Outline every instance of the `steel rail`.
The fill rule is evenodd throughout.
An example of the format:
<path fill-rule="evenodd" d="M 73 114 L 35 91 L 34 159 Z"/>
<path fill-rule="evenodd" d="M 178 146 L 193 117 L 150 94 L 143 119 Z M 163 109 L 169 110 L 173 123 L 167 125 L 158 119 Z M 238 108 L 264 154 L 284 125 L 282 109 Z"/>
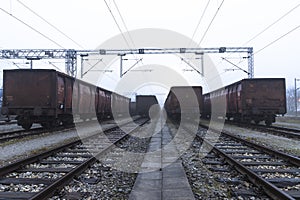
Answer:
<path fill-rule="evenodd" d="M 278 157 L 290 163 L 299 167 L 300 167 L 300 158 L 295 156 L 290 155 L 286 153 L 272 149 L 268 147 L 262 145 L 249 141 L 243 139 L 230 133 L 230 132 L 223 130 L 221 133 L 245 144 L 256 149 L 272 155 L 276 157 Z M 204 125 L 198 125 L 206 129 L 208 129 L 208 127 Z M 214 131 L 218 131 L 211 128 L 210 129 L 210 130 Z"/>
<path fill-rule="evenodd" d="M 96 162 L 96 157 L 102 154 L 110 149 L 112 147 L 108 147 L 100 151 L 96 156 L 92 156 L 87 159 L 89 160 L 84 161 L 66 174 L 62 177 L 58 179 L 54 180 L 54 182 L 35 194 L 28 199 L 45 199 L 49 197 L 54 194 L 56 190 L 67 184 L 71 181 L 73 177 L 81 173 L 89 166 Z M 43 152 L 15 162 L 0 168 L 0 177 L 4 177 L 5 175 L 13 172 L 31 163 L 38 162 L 57 153 L 64 151 L 66 149 L 76 145 L 81 144 L 83 140 L 87 140 L 98 134 L 94 134 L 81 139 L 77 140 L 49 150 Z M 135 126 L 132 131 L 136 130 L 139 127 L 146 123 L 149 120 L 145 120 L 142 124 Z M 117 125 L 107 129 L 103 132 L 108 132 L 113 130 L 119 126 Z M 127 136 L 131 133 L 129 132 L 121 138 L 114 142 L 114 144 Z M 131 121 L 122 124 L 122 126 L 126 125 L 131 123 Z"/>
<path fill-rule="evenodd" d="M 98 157 L 104 154 L 109 150 L 114 147 L 114 145 L 122 140 L 134 131 L 135 131 L 146 123 L 147 123 L 148 119 L 146 121 L 139 125 L 138 125 L 126 134 L 121 137 L 110 145 L 103 149 L 94 156 L 89 159 L 81 164 L 59 179 L 39 192 L 31 198 L 29 199 L 33 200 L 37 200 L 46 199 L 52 196 L 57 190 L 61 188 L 67 184 L 76 176 L 82 173 L 83 172 L 90 166 L 97 162 L 97 157 Z"/>
<path fill-rule="evenodd" d="M 139 128 L 146 123 L 147 123 L 147 119 L 146 121 L 139 125 L 138 125 L 126 134 L 117 140 L 115 141 L 110 145 L 99 152 L 97 154 L 81 164 L 59 179 L 39 192 L 37 194 L 30 198 L 30 200 L 37 200 L 46 199 L 50 197 L 59 189 L 60 189 L 67 184 L 76 176 L 80 174 L 84 171 L 90 166 L 97 162 L 97 157 L 101 156 L 112 148 L 113 148 L 115 144 L 119 142 L 125 138 L 131 133 Z"/>
<path fill-rule="evenodd" d="M 275 126 L 274 125 L 269 127 L 267 127 L 263 125 L 257 124 L 259 125 L 251 124 L 240 124 L 233 122 L 226 121 L 228 122 L 225 122 L 234 125 L 236 125 L 240 127 L 246 128 L 250 128 L 254 130 L 257 129 L 258 131 L 262 131 L 268 133 L 276 135 L 283 136 L 287 138 L 295 138 L 300 140 L 300 129 L 296 129 L 292 128 Z"/>
<path fill-rule="evenodd" d="M 95 135 L 91 135 L 81 139 L 80 138 L 76 140 L 60 146 L 59 147 L 55 147 L 49 150 L 47 150 L 43 152 L 36 155 L 33 155 L 29 157 L 19 160 L 7 165 L 0 167 L 0 177 L 4 176 L 6 174 L 16 170 L 23 166 L 40 160 L 50 156 L 66 148 L 77 144 L 81 142 L 82 140 L 87 139 L 94 136 Z M 114 126 L 103 131 L 106 132 L 110 131 L 118 127 L 117 125 L 115 126 Z M 122 124 L 123 126 L 131 122 L 127 122 L 123 124 Z"/>
<path fill-rule="evenodd" d="M 293 200 L 294 198 L 277 187 L 271 183 L 261 177 L 257 174 L 255 173 L 240 162 L 236 160 L 217 147 L 209 141 L 196 134 L 196 137 L 202 141 L 209 146 L 212 150 L 214 152 L 222 157 L 226 160 L 228 164 L 235 168 L 238 172 L 246 176 L 249 180 L 251 182 L 255 185 L 263 189 L 265 193 L 275 200 Z M 228 137 L 230 137 L 243 143 L 246 145 L 262 151 L 265 153 L 271 154 L 271 155 L 282 158 L 288 157 L 292 160 L 287 161 L 294 164 L 298 167 L 300 162 L 299 158 L 294 157 L 284 153 L 277 151 L 271 149 L 242 139 L 242 138 L 237 137 L 225 132 L 226 131 L 221 131 L 222 134 Z M 184 126 L 185 130 L 191 133 L 189 129 L 188 128 Z M 208 129 L 208 127 L 203 125 L 199 125 L 202 127 L 206 129 Z M 211 128 L 210 129 L 211 131 L 215 131 L 220 132 Z"/>

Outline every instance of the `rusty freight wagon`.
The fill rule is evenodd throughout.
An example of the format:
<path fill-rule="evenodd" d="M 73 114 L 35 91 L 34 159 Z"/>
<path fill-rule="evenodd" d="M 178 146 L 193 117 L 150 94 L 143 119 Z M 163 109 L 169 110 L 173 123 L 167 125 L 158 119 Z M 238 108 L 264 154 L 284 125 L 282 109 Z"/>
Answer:
<path fill-rule="evenodd" d="M 137 95 L 136 98 L 136 111 L 138 115 L 143 116 L 149 117 L 149 111 L 151 107 L 152 106 L 158 104 L 158 101 L 155 95 Z"/>
<path fill-rule="evenodd" d="M 170 118 L 179 119 L 184 115 L 188 116 L 190 115 L 196 117 L 200 117 L 200 113 L 201 113 L 203 108 L 203 104 L 202 87 L 200 86 L 178 86 L 174 87 L 171 87 L 171 88 L 164 105 L 164 109 L 166 110 L 167 114 Z"/>
<path fill-rule="evenodd" d="M 78 115 L 83 119 L 95 116 L 100 120 L 112 116 L 111 107 L 112 96 L 113 92 L 101 88 L 74 78 L 65 74 L 49 69 L 36 69 L 32 70 L 24 69 L 19 70 L 4 70 L 3 81 L 3 103 L 2 114 L 7 115 L 17 115 L 18 126 L 19 125 L 26 129 L 30 129 L 33 123 L 38 123 L 45 127 L 49 127 L 61 124 L 69 124 L 73 123 L 74 114 Z M 118 103 L 129 106 L 129 98 L 118 95 Z"/>
<path fill-rule="evenodd" d="M 236 120 L 234 121 L 249 122 L 253 121 L 258 124 L 260 121 L 264 121 L 267 126 L 271 125 L 275 121 L 276 115 L 284 115 L 286 112 L 286 94 L 285 79 L 281 78 L 258 78 L 254 79 L 244 79 L 242 80 L 227 86 L 224 88 L 205 94 L 204 106 L 204 110 L 205 116 L 209 116 L 211 111 L 212 102 L 217 98 L 225 97 L 226 103 L 226 118 Z"/>

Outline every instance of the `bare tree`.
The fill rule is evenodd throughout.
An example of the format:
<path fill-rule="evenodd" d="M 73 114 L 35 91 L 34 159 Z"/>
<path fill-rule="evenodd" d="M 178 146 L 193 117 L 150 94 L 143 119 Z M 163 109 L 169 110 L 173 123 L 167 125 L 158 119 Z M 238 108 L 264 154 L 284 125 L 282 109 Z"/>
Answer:
<path fill-rule="evenodd" d="M 287 109 L 287 113 L 290 114 L 295 114 L 296 109 L 295 106 L 295 88 L 288 88 L 286 91 L 286 95 Z M 297 96 L 298 102 L 297 101 L 298 112 L 299 110 L 300 104 L 299 100 L 300 96 L 300 92 L 298 90 L 297 92 Z"/>

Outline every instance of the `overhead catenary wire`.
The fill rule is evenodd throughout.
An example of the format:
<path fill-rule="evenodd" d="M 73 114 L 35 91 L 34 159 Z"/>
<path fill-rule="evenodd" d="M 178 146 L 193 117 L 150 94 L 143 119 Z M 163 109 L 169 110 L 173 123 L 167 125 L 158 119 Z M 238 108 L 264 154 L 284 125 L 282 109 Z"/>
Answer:
<path fill-rule="evenodd" d="M 208 1 L 200 18 L 194 31 L 190 41 L 188 45 L 189 48 L 190 46 L 190 45 L 192 42 L 194 38 L 201 23 L 203 19 L 209 5 L 211 0 L 208 0 Z"/>
<path fill-rule="evenodd" d="M 244 46 L 255 39 L 259 36 L 265 32 L 273 26 L 284 18 L 288 15 L 293 11 L 299 7 L 300 5 L 300 4 L 298 4 L 286 13 L 280 17 L 272 23 L 265 28 L 250 39 L 241 46 Z"/>
<path fill-rule="evenodd" d="M 293 32 L 299 28 L 300 28 L 300 25 L 297 26 L 283 35 L 279 37 L 262 48 L 255 52 L 253 53 L 256 54 L 260 52 L 272 45 L 280 40 L 286 36 Z"/>
<path fill-rule="evenodd" d="M 253 53 L 253 55 L 255 55 L 259 53 L 267 48 L 277 42 L 291 33 L 295 31 L 299 28 L 300 28 L 300 25 L 297 26 L 286 33 L 282 35 L 273 41 L 269 43 L 260 49 Z M 235 65 L 238 65 L 244 62 L 246 60 L 242 60 Z"/>
<path fill-rule="evenodd" d="M 268 30 L 273 26 L 283 19 L 296 9 L 300 6 L 300 4 L 298 4 L 295 6 L 283 15 L 276 20 L 261 31 L 255 35 L 243 44 L 242 46 L 244 46 L 254 40 L 259 36 L 261 35 Z M 240 63 L 244 61 L 240 61 L 239 63 Z M 222 58 L 222 61 L 220 63 L 224 60 Z M 230 53 L 229 57 L 231 55 Z"/>
<path fill-rule="evenodd" d="M 0 10 L 7 14 L 8 15 L 12 17 L 26 26 L 42 36 L 53 43 L 61 48 L 66 49 L 66 48 L 61 45 L 46 35 L 36 29 L 32 26 L 28 24 L 22 20 L 15 16 L 11 13 L 10 13 L 4 9 L 2 8 L 0 8 Z"/>
<path fill-rule="evenodd" d="M 198 44 L 199 47 L 200 45 L 204 39 L 212 24 L 220 10 L 225 0 L 222 0 L 221 4 L 220 5 L 214 15 L 208 26 L 201 39 L 199 43 Z"/>
<path fill-rule="evenodd" d="M 123 38 L 129 49 L 131 49 L 129 44 L 125 36 L 124 35 L 124 34 L 114 15 L 111 10 L 106 0 L 104 0 L 105 4 L 106 4 L 107 8 L 111 15 L 114 21 L 118 28 L 118 29 L 120 32 Z"/>
<path fill-rule="evenodd" d="M 120 11 L 118 6 L 115 1 L 116 0 L 113 0 L 113 2 L 117 10 L 119 15 L 126 30 L 130 40 L 134 47 L 135 47 L 135 44 L 133 40 L 129 31 L 128 30 L 127 26 L 123 17 Z"/>
<path fill-rule="evenodd" d="M 18 63 L 16 63 L 10 60 L 1 59 L 1 63 L 3 60 L 3 62 L 7 62 L 6 63 L 11 65 L 11 64 L 15 66 L 19 69 L 21 69 L 21 68 Z M 2 71 L 1 70 L 1 72 L 2 72 Z"/>
<path fill-rule="evenodd" d="M 16 1 L 20 3 L 20 4 L 31 12 L 42 20 L 57 31 L 70 40 L 78 46 L 83 49 L 86 49 L 83 46 L 74 40 L 62 31 L 51 23 L 37 13 L 22 2 L 19 0 Z"/>
<path fill-rule="evenodd" d="M 216 17 L 220 10 L 225 0 L 222 0 L 222 1 L 215 13 L 207 28 L 202 37 L 197 46 L 200 46 L 205 37 L 211 26 Z M 208 5 L 210 1 L 209 1 L 206 6 L 207 8 L 208 6 Z M 194 55 L 190 58 L 190 59 L 194 58 Z M 207 9 L 206 7 L 204 11 L 206 12 L 206 8 Z M 201 17 L 200 20 L 202 20 Z M 192 42 L 192 41 L 193 40 L 189 41 Z"/>
<path fill-rule="evenodd" d="M 104 0 L 105 3 L 107 8 L 110 13 L 122 36 L 122 37 L 129 49 L 132 49 L 130 45 L 129 44 L 129 43 L 124 34 L 112 11 L 106 0 Z M 135 45 L 131 36 L 129 32 L 124 19 L 115 1 L 113 1 L 116 8 L 121 19 L 130 39 L 133 45 L 134 47 Z M 137 59 L 135 54 L 132 55 Z M 122 59 L 122 56 L 120 56 L 120 59 Z"/>
<path fill-rule="evenodd" d="M 130 33 L 123 17 L 117 4 L 115 1 L 116 0 L 113 0 L 113 2 L 121 19 L 126 31 L 131 42 L 134 48 L 136 48 L 136 46 L 132 37 Z M 134 55 L 136 54 L 132 55 L 137 59 L 138 58 Z M 141 62 L 143 62 L 142 60 Z"/>
<path fill-rule="evenodd" d="M 63 71 L 52 62 L 48 61 L 48 63 L 44 62 L 44 63 L 49 64 L 56 68 L 56 69 L 61 72 Z"/>
<path fill-rule="evenodd" d="M 287 12 L 281 16 L 272 23 L 265 28 L 261 31 L 255 35 L 243 44 L 242 46 L 244 46 L 254 40 L 259 36 L 266 32 L 268 30 L 280 21 L 286 17 L 300 6 L 300 4 L 298 4 L 295 6 Z M 266 46 L 259 50 L 254 53 L 253 55 L 263 50 L 269 46 L 276 42 L 282 38 L 286 35 L 288 35 L 290 32 L 288 32 L 288 33 L 282 36 L 270 43 Z M 238 65 L 244 62 L 244 60 L 241 60 L 241 61 L 236 64 Z M 219 63 L 218 65 L 220 65 L 223 61 L 225 59 L 222 59 Z M 294 31 L 295 30 L 291 30 L 291 32 Z M 296 29 L 299 27 L 294 28 Z M 229 55 L 230 56 L 232 53 Z"/>

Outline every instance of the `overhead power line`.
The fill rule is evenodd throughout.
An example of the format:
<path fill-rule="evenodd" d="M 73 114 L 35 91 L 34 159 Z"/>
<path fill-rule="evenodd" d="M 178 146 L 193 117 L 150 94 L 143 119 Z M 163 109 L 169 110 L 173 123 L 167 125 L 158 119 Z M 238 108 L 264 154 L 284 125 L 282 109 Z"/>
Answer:
<path fill-rule="evenodd" d="M 265 46 L 259 50 L 254 53 L 255 54 L 259 53 L 260 52 L 270 46 L 278 41 L 291 33 L 299 28 L 300 28 L 300 25 L 298 25 L 298 26 L 294 28 L 288 32 L 278 38 Z"/>
<path fill-rule="evenodd" d="M 122 22 L 128 35 L 129 39 L 133 46 L 133 48 L 137 48 L 135 46 L 135 44 L 128 29 L 124 19 L 117 4 L 115 0 L 113 0 L 113 2 L 121 19 Z M 106 1 L 107 0 L 104 0 L 105 3 L 115 22 L 122 36 L 128 47 L 129 48 L 131 49 L 131 45 L 130 47 L 129 43 L 124 34 L 115 17 Z M 135 55 L 137 54 L 133 54 L 134 57 L 138 60 L 137 56 Z M 142 61 L 140 62 L 143 62 L 142 59 L 138 59 Z M 137 64 L 141 65 L 140 64 L 139 61 Z"/>
<path fill-rule="evenodd" d="M 297 26 L 283 35 L 279 37 L 262 48 L 257 51 L 253 53 L 253 55 L 257 54 L 264 50 L 278 41 L 285 37 L 299 28 L 300 28 L 300 25 Z M 235 65 L 238 65 L 244 62 L 246 60 L 241 60 L 240 62 Z"/>
<path fill-rule="evenodd" d="M 210 0 L 208 0 L 208 1 L 204 9 L 204 11 L 203 11 L 201 16 L 195 29 L 192 36 L 190 41 L 188 45 L 188 47 L 189 47 L 194 38 L 195 35 L 203 19 L 205 14 L 210 2 Z"/>
<path fill-rule="evenodd" d="M 198 44 L 199 47 L 200 45 L 204 39 L 207 33 L 216 17 L 223 4 L 225 0 L 223 0 L 218 8 L 211 21 L 202 37 L 199 43 Z"/>
<path fill-rule="evenodd" d="M 255 39 L 259 36 L 265 32 L 280 21 L 300 6 L 300 4 L 297 4 L 296 6 L 291 9 L 287 12 L 272 23 L 265 28 L 250 39 L 241 46 L 244 46 Z M 283 37 L 281 37 L 276 40 L 272 42 L 260 50 L 255 53 L 259 53 L 257 52 L 261 51 L 271 45 L 275 42 L 282 38 Z M 238 64 L 242 63 L 243 62 L 245 61 L 243 60 L 241 60 Z M 229 57 L 231 55 L 230 53 Z"/>
<path fill-rule="evenodd" d="M 0 10 L 4 11 L 3 12 L 17 20 L 31 29 L 45 38 L 55 44 L 61 48 L 65 49 L 64 47 L 55 41 L 53 40 L 49 37 L 39 31 L 30 25 L 18 18 L 12 14 L 8 12 L 2 8 L 0 8 Z"/>
<path fill-rule="evenodd" d="M 243 46 L 244 46 L 255 39 L 260 35 L 262 34 L 273 26 L 288 15 L 289 14 L 300 6 L 300 4 L 298 4 L 282 16 L 275 21 L 260 32 L 254 36 L 242 45 Z"/>
<path fill-rule="evenodd" d="M 259 53 L 267 48 L 280 40 L 286 36 L 293 32 L 299 28 L 300 28 L 300 25 L 297 26 L 291 30 L 279 37 L 275 40 L 271 42 L 262 48 L 252 54 L 254 55 Z M 244 62 L 246 60 L 242 60 L 236 65 L 238 65 Z M 224 58 L 223 59 L 224 61 Z"/>
<path fill-rule="evenodd" d="M 119 25 L 116 19 L 109 6 L 106 0 L 104 0 L 104 1 L 106 5 L 108 10 L 113 18 L 113 19 L 119 30 L 122 36 L 128 47 L 129 49 L 130 47 L 130 46 L 127 40 L 124 35 L 124 34 Z"/>
<path fill-rule="evenodd" d="M 209 29 L 217 15 L 225 0 L 223 0 L 218 8 L 211 21 L 203 35 L 199 43 L 198 44 L 199 47 L 200 45 L 204 39 Z M 189 46 L 190 44 L 191 43 L 196 32 L 198 28 L 198 27 L 200 24 L 210 2 L 210 0 L 209 0 L 200 19 L 198 24 L 195 30 L 191 40 L 190 41 Z M 194 59 L 194 55 L 193 54 L 190 58 L 190 61 L 193 57 Z M 189 61 L 188 63 L 190 63 Z"/>
<path fill-rule="evenodd" d="M 135 47 L 135 44 L 131 36 L 130 32 L 129 32 L 124 19 L 115 1 L 116 0 L 113 0 L 113 2 L 117 10 L 119 15 L 126 30 L 128 34 L 130 40 L 134 47 Z"/>
<path fill-rule="evenodd" d="M 234 66 L 248 75 L 251 74 L 249 72 L 243 69 L 237 65 L 233 63 L 227 59 L 223 57 L 222 58 L 222 59 Z"/>
<path fill-rule="evenodd" d="M 30 8 L 22 2 L 19 0 L 17 0 L 19 3 L 35 15 L 41 19 L 50 26 L 63 35 L 74 43 L 78 46 L 83 49 L 85 49 L 85 48 L 70 37 L 55 26 L 49 22 L 44 18 Z"/>

